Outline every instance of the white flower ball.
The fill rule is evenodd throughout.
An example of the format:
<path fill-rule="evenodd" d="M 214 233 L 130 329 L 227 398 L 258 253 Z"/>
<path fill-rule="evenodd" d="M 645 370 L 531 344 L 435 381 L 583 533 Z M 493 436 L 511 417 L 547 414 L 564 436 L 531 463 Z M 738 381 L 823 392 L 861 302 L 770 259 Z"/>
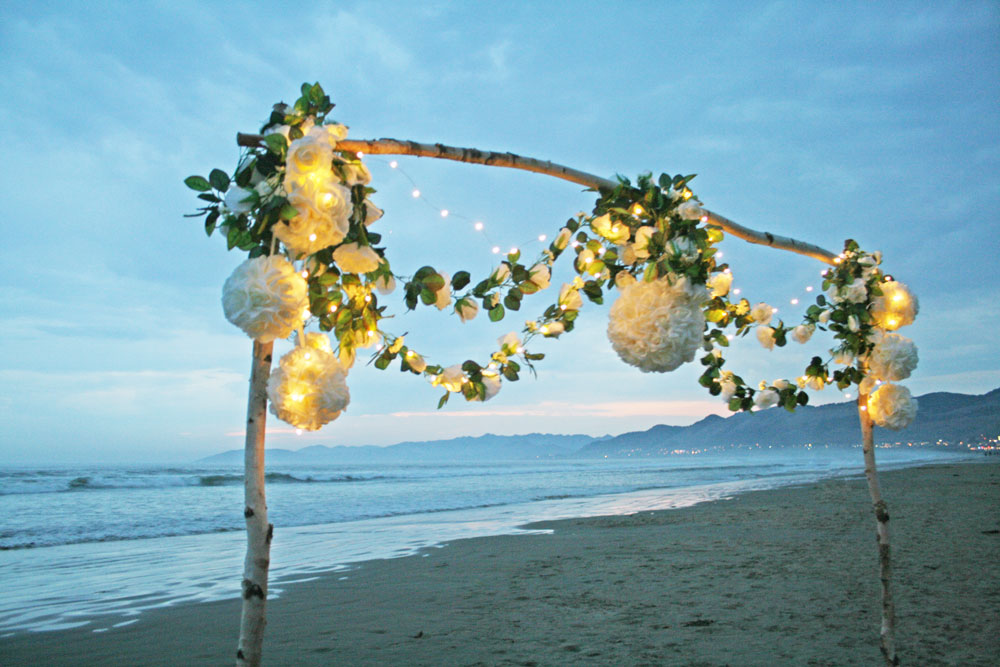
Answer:
<path fill-rule="evenodd" d="M 869 355 L 868 364 L 872 376 L 883 381 L 899 381 L 909 377 L 918 364 L 917 347 L 911 339 L 894 333 L 885 333 Z"/>
<path fill-rule="evenodd" d="M 290 142 L 287 153 L 285 183 L 287 188 L 292 184 L 299 186 L 308 181 L 310 174 L 327 171 L 331 168 L 333 153 L 333 147 L 324 132 L 317 132 L 309 131 L 302 137 Z"/>
<path fill-rule="evenodd" d="M 286 338 L 302 323 L 304 313 L 308 308 L 307 282 L 282 255 L 253 257 L 239 265 L 224 283 L 222 303 L 226 318 L 252 338 L 264 344 L 278 338 Z"/>
<path fill-rule="evenodd" d="M 807 325 L 799 325 L 794 328 L 792 332 L 792 336 L 797 343 L 803 344 L 807 343 L 810 339 L 815 329 L 815 325 L 809 324 Z"/>
<path fill-rule="evenodd" d="M 501 380 L 498 374 L 492 374 L 488 375 L 484 374 L 482 377 L 482 381 L 485 389 L 485 397 L 481 398 L 478 396 L 470 400 L 486 402 L 498 394 L 501 388 Z"/>
<path fill-rule="evenodd" d="M 908 288 L 905 284 L 897 281 L 890 281 L 878 284 L 883 295 L 873 299 L 870 308 L 871 313 L 877 326 L 890 331 L 894 330 L 912 323 L 919 311 L 919 303 L 917 298 Z"/>
<path fill-rule="evenodd" d="M 271 412 L 280 419 L 297 428 L 308 430 L 317 430 L 327 423 L 336 419 L 351 401 L 346 381 L 347 371 L 331 351 L 329 340 L 323 334 L 307 334 L 306 345 L 298 346 L 281 358 L 277 367 L 268 379 L 267 392 L 271 405 Z"/>
<path fill-rule="evenodd" d="M 234 184 L 232 184 L 224 196 L 224 204 L 229 210 L 238 215 L 249 212 L 253 207 L 251 202 L 252 196 L 252 191 L 244 189 Z"/>
<path fill-rule="evenodd" d="M 762 325 L 767 325 L 771 321 L 774 312 L 774 308 L 764 302 L 760 302 L 750 310 L 750 318 L 755 322 Z"/>
<path fill-rule="evenodd" d="M 883 384 L 877 391 L 870 395 L 868 402 L 868 411 L 874 423 L 881 427 L 896 430 L 900 430 L 911 424 L 915 418 L 917 411 L 917 402 L 912 396 L 908 389 L 900 385 L 888 384 Z"/>
<path fill-rule="evenodd" d="M 677 208 L 677 213 L 680 218 L 687 220 L 697 220 L 704 216 L 704 211 L 697 202 L 692 199 L 680 204 Z"/>
<path fill-rule="evenodd" d="M 772 350 L 774 349 L 776 343 L 775 336 L 775 328 L 768 326 L 758 326 L 756 329 L 756 335 L 760 343 L 765 349 Z"/>
<path fill-rule="evenodd" d="M 672 285 L 666 278 L 650 282 L 640 281 L 625 287 L 611 308 L 607 333 L 614 349 L 623 361 L 645 372 L 668 372 L 693 359 L 702 342 L 705 318 L 700 306 L 709 298 L 704 286 L 693 285 L 686 277 L 674 278 Z"/>

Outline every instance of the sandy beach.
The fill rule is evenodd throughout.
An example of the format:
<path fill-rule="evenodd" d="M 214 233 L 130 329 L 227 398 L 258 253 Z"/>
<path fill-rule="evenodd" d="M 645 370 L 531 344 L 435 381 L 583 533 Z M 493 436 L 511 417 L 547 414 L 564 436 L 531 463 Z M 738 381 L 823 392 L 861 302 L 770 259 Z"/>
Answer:
<path fill-rule="evenodd" d="M 553 533 L 463 540 L 410 557 L 359 564 L 356 568 L 289 587 L 270 603 L 265 658 L 272 665 L 878 665 L 879 604 L 873 518 L 863 478 L 829 480 L 809 486 L 748 493 L 732 499 L 677 510 L 535 524 Z M 899 653 L 904 665 L 989 665 L 1000 650 L 1000 465 L 988 464 L 937 465 L 883 473 L 882 484 L 892 517 Z M 0 665 L 213 665 L 230 663 L 235 652 L 239 604 L 232 601 L 178 606 L 143 614 L 136 623 L 98 633 L 88 628 L 0 638 Z"/>

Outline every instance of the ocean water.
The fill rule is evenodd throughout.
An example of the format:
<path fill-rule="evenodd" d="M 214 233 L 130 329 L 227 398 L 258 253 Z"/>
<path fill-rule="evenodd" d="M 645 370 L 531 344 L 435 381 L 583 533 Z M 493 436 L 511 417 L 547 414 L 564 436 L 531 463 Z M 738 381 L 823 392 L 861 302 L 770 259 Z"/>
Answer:
<path fill-rule="evenodd" d="M 402 556 L 460 538 L 519 532 L 531 521 L 666 509 L 730 497 L 741 492 L 813 481 L 825 477 L 862 473 L 861 450 L 798 449 L 634 460 L 570 460 L 480 464 L 346 465 L 272 466 L 267 476 L 269 519 L 275 526 L 271 572 L 272 597 L 286 586 L 369 559 Z M 168 467 L 112 466 L 85 468 L 2 468 L 0 476 L 0 635 L 88 625 L 98 632 L 133 622 L 143 610 L 186 602 L 215 600 L 238 595 L 244 546 L 242 470 L 237 466 L 172 466 Z M 955 459 L 962 455 L 930 449 L 907 448 L 877 451 L 881 470 Z"/>

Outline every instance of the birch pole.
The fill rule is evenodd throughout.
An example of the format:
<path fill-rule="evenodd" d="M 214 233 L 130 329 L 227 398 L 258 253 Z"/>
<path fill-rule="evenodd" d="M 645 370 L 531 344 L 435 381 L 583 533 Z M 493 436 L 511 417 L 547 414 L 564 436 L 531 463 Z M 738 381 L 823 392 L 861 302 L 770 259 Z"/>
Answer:
<path fill-rule="evenodd" d="M 863 449 L 866 475 L 876 521 L 882 608 L 881 613 L 880 647 L 887 666 L 894 667 L 900 664 L 896 654 L 894 637 L 895 623 L 894 603 L 890 586 L 892 570 L 890 555 L 889 524 L 889 516 L 886 504 L 881 495 L 875 460 L 872 419 L 867 410 L 868 395 L 859 392 L 857 403 L 863 439 Z"/>
<path fill-rule="evenodd" d="M 268 586 L 269 555 L 273 526 L 268 523 L 265 489 L 265 435 L 267 398 L 266 389 L 271 369 L 273 342 L 263 343 L 253 341 L 253 358 L 249 385 L 244 464 L 245 519 L 247 534 L 247 546 L 242 583 L 242 608 L 240 632 L 236 663 L 238 667 L 257 667 L 261 664 L 263 639 L 266 622 L 266 602 Z"/>
<path fill-rule="evenodd" d="M 260 345 L 255 342 L 248 415 L 246 451 L 246 508 L 248 543 L 243 584 L 243 612 L 237 665 L 259 665 L 264 627 L 270 540 L 273 527 L 267 523 L 264 493 L 264 429 L 266 402 L 265 389 L 270 370 L 272 344 Z M 354 153 L 405 155 L 436 158 L 489 166 L 519 169 L 552 176 L 597 190 L 609 190 L 619 186 L 616 181 L 554 163 L 507 153 L 383 138 L 374 140 L 345 140 L 338 143 L 338 149 Z M 891 568 L 887 509 L 880 492 L 874 455 L 872 423 L 867 411 L 867 396 L 859 393 L 858 406 L 862 432 L 866 475 L 876 517 L 882 599 L 881 649 L 888 666 L 899 665 L 894 646 L 894 606 L 890 588 Z M 707 223 L 748 242 L 801 254 L 831 265 L 837 265 L 838 256 L 818 246 L 792 238 L 752 229 L 706 209 Z M 237 145 L 254 148 L 264 145 L 262 135 L 237 133 Z"/>

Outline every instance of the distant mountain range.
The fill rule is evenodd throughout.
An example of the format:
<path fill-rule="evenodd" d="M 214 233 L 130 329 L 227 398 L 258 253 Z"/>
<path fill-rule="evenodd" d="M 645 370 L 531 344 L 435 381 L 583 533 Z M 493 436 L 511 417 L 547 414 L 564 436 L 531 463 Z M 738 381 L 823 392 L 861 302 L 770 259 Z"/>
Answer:
<path fill-rule="evenodd" d="M 421 442 L 406 442 L 388 446 L 310 446 L 298 450 L 268 449 L 266 455 L 271 463 L 393 463 L 499 461 L 546 459 L 668 455 L 675 450 L 723 450 L 734 447 L 847 446 L 859 445 L 860 433 L 854 401 L 820 406 L 800 406 L 793 415 L 780 407 L 752 413 L 737 413 L 726 418 L 710 415 L 690 426 L 657 425 L 647 430 L 608 436 L 533 434 L 508 436 L 490 435 Z M 1000 392 L 999 388 L 981 396 L 941 392 L 918 396 L 919 408 L 914 424 L 899 432 L 875 428 L 875 442 L 952 443 L 977 442 L 1000 435 Z M 242 463 L 243 450 L 239 448 L 201 459 L 201 463 Z"/>

